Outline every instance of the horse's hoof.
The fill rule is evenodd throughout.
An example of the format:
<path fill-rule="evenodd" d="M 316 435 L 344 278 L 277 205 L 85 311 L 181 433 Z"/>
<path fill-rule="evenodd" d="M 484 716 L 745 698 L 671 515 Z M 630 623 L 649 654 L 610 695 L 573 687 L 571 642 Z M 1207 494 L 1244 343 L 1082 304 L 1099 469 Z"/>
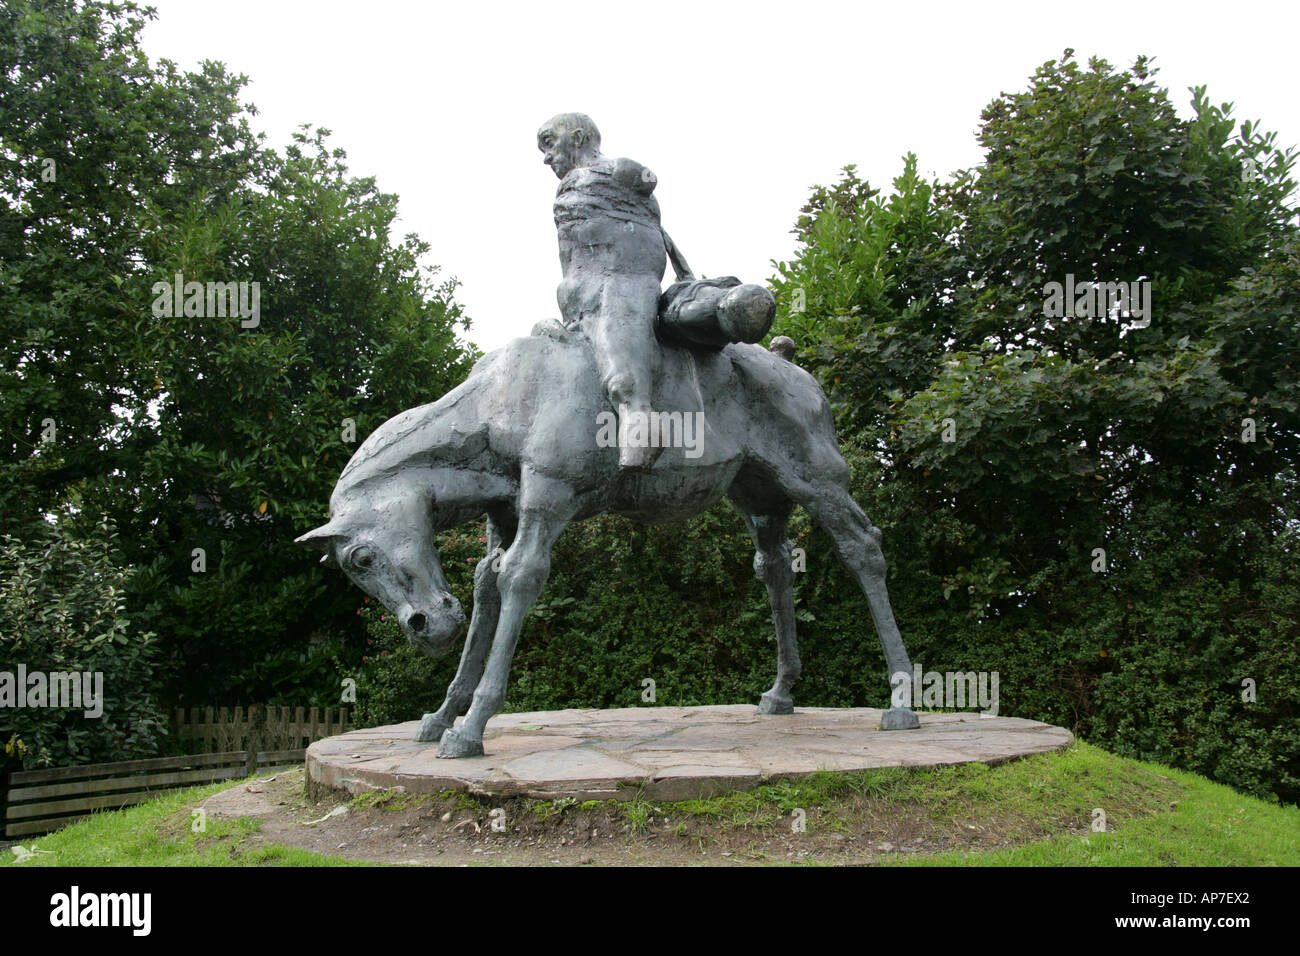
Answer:
<path fill-rule="evenodd" d="M 920 725 L 919 718 L 911 709 L 894 707 L 883 711 L 880 730 L 884 731 L 918 729 Z"/>
<path fill-rule="evenodd" d="M 443 733 L 437 754 L 438 758 L 457 758 L 479 756 L 485 754 L 482 741 L 462 737 L 456 728 L 449 728 Z"/>
<path fill-rule="evenodd" d="M 417 742 L 432 742 L 439 741 L 444 733 L 450 728 L 450 724 L 442 720 L 434 713 L 424 714 L 420 725 L 412 739 Z"/>
<path fill-rule="evenodd" d="M 761 696 L 758 710 L 759 714 L 777 715 L 792 714 L 794 710 L 792 697 L 775 695 L 768 691 Z"/>

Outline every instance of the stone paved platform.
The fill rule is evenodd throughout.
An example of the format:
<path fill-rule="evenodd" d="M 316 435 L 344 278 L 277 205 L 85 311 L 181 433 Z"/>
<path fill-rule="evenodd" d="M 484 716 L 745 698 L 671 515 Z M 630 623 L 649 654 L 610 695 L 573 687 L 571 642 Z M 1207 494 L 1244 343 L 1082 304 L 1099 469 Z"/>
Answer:
<path fill-rule="evenodd" d="M 752 705 L 554 711 L 497 715 L 487 725 L 484 757 L 437 759 L 437 744 L 412 741 L 418 722 L 354 731 L 313 743 L 307 750 L 307 770 L 312 783 L 355 793 L 398 786 L 411 793 L 458 789 L 487 795 L 524 795 L 541 798 L 628 799 L 643 785 L 646 798 L 678 801 L 751 787 L 773 778 L 795 776 L 823 769 L 846 771 L 892 766 L 933 766 L 975 762 L 990 763 L 1063 748 L 1074 741 L 1070 731 L 1035 721 L 974 714 L 919 714 L 921 728 L 907 731 L 879 731 L 881 710 L 866 708 L 798 708 L 793 715 L 761 716 Z"/>

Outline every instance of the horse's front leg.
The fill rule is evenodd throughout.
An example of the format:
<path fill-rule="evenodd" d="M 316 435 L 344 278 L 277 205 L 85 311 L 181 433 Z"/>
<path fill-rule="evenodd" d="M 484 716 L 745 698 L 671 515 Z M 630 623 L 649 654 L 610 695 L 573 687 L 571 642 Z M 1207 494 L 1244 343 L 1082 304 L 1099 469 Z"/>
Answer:
<path fill-rule="evenodd" d="M 464 647 L 456 675 L 448 687 L 444 702 L 436 712 L 425 714 L 414 737 L 417 742 L 438 741 L 470 704 L 474 690 L 481 678 L 492 636 L 496 630 L 501 604 L 498 578 L 504 550 L 511 542 L 512 534 L 505 534 L 490 515 L 487 522 L 487 556 L 476 566 L 474 590 L 474 606 Z"/>
<path fill-rule="evenodd" d="M 549 575 L 551 549 L 569 519 L 553 502 L 548 506 L 522 513 L 518 532 L 512 545 L 504 556 L 498 578 L 501 602 L 495 635 L 483 678 L 474 692 L 472 705 L 461 726 L 448 728 L 442 736 L 437 756 L 447 758 L 475 756 L 484 754 L 482 738 L 487 721 L 498 712 L 504 702 L 509 670 L 525 615 L 540 593 Z"/>

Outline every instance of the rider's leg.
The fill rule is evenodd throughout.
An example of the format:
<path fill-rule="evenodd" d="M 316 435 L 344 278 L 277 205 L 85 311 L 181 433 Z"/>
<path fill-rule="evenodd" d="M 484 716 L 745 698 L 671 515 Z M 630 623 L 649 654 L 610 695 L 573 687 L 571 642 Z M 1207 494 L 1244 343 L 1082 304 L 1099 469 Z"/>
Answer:
<path fill-rule="evenodd" d="M 652 389 L 660 368 L 660 347 L 654 333 L 654 320 L 658 309 L 659 283 L 652 277 L 630 276 L 612 276 L 605 279 L 599 311 L 590 316 L 588 333 L 593 343 L 606 392 L 620 418 L 620 439 L 631 438 L 628 442 L 620 441 L 620 467 L 631 470 L 649 470 L 661 450 L 650 444 L 650 422 Z M 627 416 L 640 414 L 638 430 L 636 420 L 629 421 Z"/>

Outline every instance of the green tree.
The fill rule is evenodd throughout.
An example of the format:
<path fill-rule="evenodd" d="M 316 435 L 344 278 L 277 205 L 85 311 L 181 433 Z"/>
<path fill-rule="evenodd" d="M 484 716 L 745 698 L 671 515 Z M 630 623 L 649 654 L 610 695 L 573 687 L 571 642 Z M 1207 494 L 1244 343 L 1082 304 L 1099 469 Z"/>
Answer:
<path fill-rule="evenodd" d="M 854 459 L 872 475 L 862 502 L 885 531 L 894 595 L 915 658 L 929 665 L 1001 670 L 1005 712 L 1062 721 L 1118 750 L 1186 765 L 1251 791 L 1297 798 L 1297 665 L 1292 607 L 1300 590 L 1295 565 L 1299 265 L 1291 173 L 1296 158 L 1254 122 L 1235 124 L 1230 105 L 1212 106 L 1201 88 L 1192 91 L 1193 120 L 1179 120 L 1145 59 L 1122 71 L 1094 58 L 1084 69 L 1068 53 L 1037 70 L 1027 91 L 998 97 L 983 113 L 981 165 L 922 192 L 906 171 L 887 197 L 865 188 L 848 169 L 843 183 L 817 190 L 796 227 L 803 241 L 793 262 L 777 264 L 783 311 L 797 289 L 809 305 L 806 315 L 779 313 L 777 327 L 804 335 L 802 361 L 817 370 L 843 414 L 842 440 L 867 454 Z M 1149 326 L 1130 317 L 1052 318 L 1045 314 L 1047 283 L 1080 280 L 1151 282 Z M 1268 681 L 1273 697 L 1243 702 L 1240 681 Z"/>
<path fill-rule="evenodd" d="M 303 129 L 282 155 L 262 148 L 237 97 L 245 81 L 212 62 L 184 74 L 167 61 L 151 65 L 139 48 L 139 32 L 152 13 L 127 4 L 21 0 L 0 12 L 0 133 L 7 185 L 0 190 L 7 240 L 0 251 L 0 322 L 6 344 L 0 364 L 0 507 L 7 527 L 23 538 L 55 511 L 112 516 L 125 562 L 136 568 L 127 595 L 133 619 L 157 634 L 166 658 L 159 677 L 168 700 L 207 704 L 276 700 L 335 703 L 335 654 L 359 655 L 362 637 L 349 591 L 321 575 L 291 538 L 323 519 L 329 491 L 356 443 L 392 413 L 436 398 L 463 379 L 475 354 L 457 338 L 469 325 L 453 296 L 456 284 L 419 265 L 428 248 L 416 237 L 392 238 L 398 198 L 347 172 L 343 150 L 328 146 L 326 130 Z M 257 315 L 233 315 L 215 305 L 208 283 L 241 283 L 248 307 L 257 289 Z M 177 276 L 205 290 L 193 303 L 168 301 Z M 56 159 L 54 179 L 41 177 L 43 158 Z"/>
<path fill-rule="evenodd" d="M 1294 156 L 1263 149 L 1248 123 L 1235 141 L 1222 136 L 1227 108 L 1211 109 L 1197 90 L 1192 123 L 1178 120 L 1140 57 L 1132 72 L 1116 72 L 1097 59 L 1084 72 L 1068 57 L 1040 68 L 1028 93 L 1001 97 L 985 111 L 981 140 L 989 152 L 980 168 L 960 176 L 945 198 L 958 213 L 959 235 L 950 252 L 972 281 L 947 291 L 954 342 L 931 385 L 911 394 L 898 390 L 893 422 L 916 485 L 977 531 L 980 550 L 999 555 L 1001 593 L 1015 592 L 1044 560 L 1081 560 L 1145 504 L 1171 497 L 1191 506 L 1198 478 L 1211 473 L 1232 484 L 1295 468 L 1275 443 L 1296 433 L 1292 379 L 1279 375 L 1294 359 L 1294 286 L 1276 278 L 1293 275 L 1295 229 L 1281 200 L 1295 189 L 1288 176 Z M 1122 317 L 1048 319 L 1043 313 L 1047 282 L 1064 282 L 1068 273 L 1082 280 L 1151 282 L 1150 327 L 1138 328 Z M 1261 401 L 1267 402 L 1274 445 L 1241 441 L 1241 423 Z M 1255 151 L 1268 183 L 1260 192 L 1242 177 L 1242 158 Z M 1246 289 L 1271 302 L 1255 316 L 1241 307 Z M 1263 373 L 1257 364 L 1264 343 L 1272 348 Z"/>
<path fill-rule="evenodd" d="M 129 278 L 148 273 L 144 246 L 151 219 L 191 207 L 202 196 L 217 204 L 230 196 L 260 160 L 260 150 L 236 101 L 243 78 L 229 76 L 219 64 L 205 63 L 200 73 L 182 73 L 168 61 L 152 67 L 138 46 L 138 33 L 152 13 L 131 4 L 74 3 L 69 0 L 15 0 L 0 10 L 0 343 L 0 515 L 10 531 L 32 522 L 77 491 L 84 479 L 128 465 L 131 454 L 119 425 L 118 406 L 136 405 L 150 393 L 154 382 L 140 373 L 140 341 L 149 334 L 141 315 L 122 290 Z"/>
<path fill-rule="evenodd" d="M 881 435 L 885 430 L 890 392 L 911 393 L 925 386 L 949 339 L 942 291 L 954 281 L 943 270 L 952 268 L 947 239 L 955 217 L 938 203 L 934 185 L 918 177 L 916 156 L 909 153 L 888 197 L 858 178 L 854 166 L 845 166 L 841 180 L 831 188 L 817 187 L 794 228 L 802 243 L 794 261 L 774 263 L 778 273 L 771 281 L 779 304 L 772 335 L 789 335 L 801 349 L 802 363 L 815 370 L 837 406 L 843 425 Z"/>
<path fill-rule="evenodd" d="M 328 148 L 323 130 L 300 132 L 283 160 L 267 161 L 265 177 L 222 217 L 186 217 L 158 240 L 154 280 L 166 282 L 177 273 L 198 279 L 260 281 L 259 326 L 245 329 L 240 318 L 171 316 L 154 319 L 146 345 L 156 383 L 154 395 L 131 416 L 150 425 L 138 435 L 138 471 L 108 476 L 86 486 L 85 498 L 133 527 L 131 559 L 142 564 L 138 595 L 147 603 L 143 618 L 167 641 L 182 675 L 176 689 L 190 700 L 301 700 L 304 692 L 332 704 L 338 683 L 330 661 L 344 638 L 358 651 L 354 591 L 322 573 L 291 539 L 322 521 L 336 477 L 360 441 L 391 414 L 438 397 L 464 379 L 473 356 L 455 337 L 467 324 L 452 297 L 455 286 L 418 267 L 427 247 L 412 235 L 397 243 L 389 239 L 398 199 L 348 175 L 342 150 Z M 207 569 L 196 572 L 195 549 L 202 549 Z M 144 302 L 147 278 L 136 292 Z"/>

